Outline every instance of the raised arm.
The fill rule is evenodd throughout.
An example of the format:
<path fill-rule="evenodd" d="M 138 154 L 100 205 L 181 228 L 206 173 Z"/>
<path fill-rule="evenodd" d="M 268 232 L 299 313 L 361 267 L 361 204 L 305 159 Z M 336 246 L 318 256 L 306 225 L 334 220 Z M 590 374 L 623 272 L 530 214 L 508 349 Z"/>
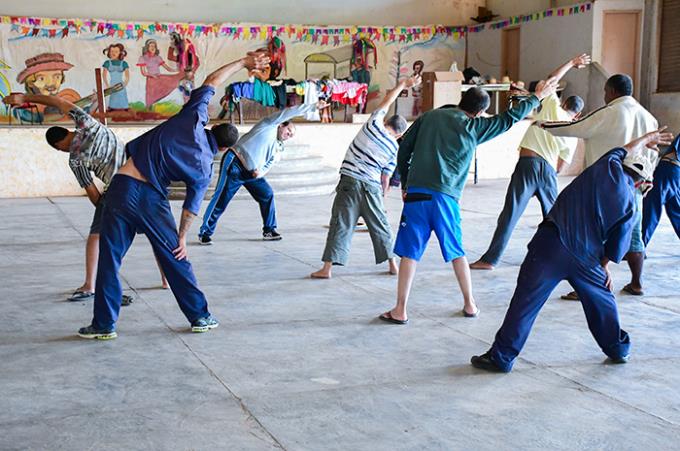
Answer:
<path fill-rule="evenodd" d="M 74 104 L 57 96 L 50 96 L 35 94 L 11 94 L 2 99 L 5 104 L 14 106 L 21 105 L 25 103 L 32 103 L 55 107 L 59 109 L 64 114 L 66 114 L 73 109 L 78 107 Z"/>
<path fill-rule="evenodd" d="M 420 84 L 422 80 L 419 75 L 415 75 L 405 79 L 401 80 L 392 90 L 388 91 L 376 110 L 387 109 L 397 98 L 402 91 L 409 88 L 416 86 Z"/>
<path fill-rule="evenodd" d="M 548 78 L 554 78 L 559 82 L 566 74 L 570 69 L 575 68 L 580 69 L 586 67 L 591 61 L 591 57 L 585 53 L 571 59 L 562 65 L 557 68 L 550 74 Z"/>
<path fill-rule="evenodd" d="M 269 56 L 262 52 L 249 52 L 246 56 L 238 60 L 229 63 L 221 67 L 207 76 L 202 86 L 210 86 L 216 88 L 225 83 L 230 77 L 243 68 L 247 68 L 248 70 L 259 69 L 263 69 L 269 62 Z"/>

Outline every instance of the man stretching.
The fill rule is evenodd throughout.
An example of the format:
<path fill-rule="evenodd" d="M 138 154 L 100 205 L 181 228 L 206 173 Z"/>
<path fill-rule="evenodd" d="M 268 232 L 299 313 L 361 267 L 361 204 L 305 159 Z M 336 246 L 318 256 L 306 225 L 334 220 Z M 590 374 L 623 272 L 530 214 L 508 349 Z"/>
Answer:
<path fill-rule="evenodd" d="M 324 263 L 321 269 L 311 274 L 311 278 L 326 279 L 331 277 L 332 265 L 345 265 L 348 259 L 351 241 L 359 216 L 365 220 L 373 245 L 377 265 L 389 260 L 389 274 L 397 274 L 398 270 L 392 250 L 393 242 L 392 231 L 384 208 L 383 197 L 389 189 L 389 181 L 396 165 L 396 156 L 398 148 L 397 140 L 407 128 L 407 121 L 401 116 L 396 114 L 385 120 L 388 109 L 402 91 L 417 86 L 420 82 L 420 76 L 416 75 L 399 82 L 395 88 L 389 91 L 349 146 L 340 170 L 341 177 L 336 189 L 336 196 L 333 204 L 329 230 L 322 259 Z"/>
<path fill-rule="evenodd" d="M 317 104 L 305 104 L 285 109 L 259 121 L 251 130 L 240 138 L 233 149 L 229 149 L 222 157 L 219 177 L 215 191 L 204 213 L 203 220 L 199 233 L 199 244 L 210 245 L 219 219 L 238 190 L 244 186 L 259 205 L 263 223 L 263 239 L 270 241 L 282 240 L 281 236 L 277 231 L 276 215 L 273 190 L 264 177 L 271 168 L 280 158 L 284 142 L 295 135 L 295 126 L 290 120 L 295 117 L 303 115 L 317 108 L 322 109 L 327 105 L 322 101 Z"/>
<path fill-rule="evenodd" d="M 118 275 L 123 258 L 130 246 L 138 229 L 146 234 L 169 281 L 170 287 L 182 311 L 190 323 L 192 332 L 205 332 L 218 326 L 218 321 L 209 314 L 206 298 L 199 288 L 191 265 L 187 259 L 186 236 L 210 182 L 213 159 L 218 150 L 233 146 L 236 137 L 227 124 L 214 131 L 204 129 L 208 121 L 208 104 L 217 87 L 242 68 L 263 66 L 269 59 L 258 54 L 250 55 L 222 67 L 208 76 L 201 87 L 193 91 L 189 100 L 178 114 L 128 143 L 126 148 L 129 158 L 113 179 L 108 190 L 100 241 L 100 263 L 97 274 L 93 320 L 90 325 L 79 330 L 78 335 L 84 338 L 111 339 L 117 336 L 115 328 L 120 308 L 121 285 Z M 186 195 L 178 231 L 167 197 L 167 188 L 173 180 L 186 183 Z"/>
<path fill-rule="evenodd" d="M 570 163 L 577 144 L 576 138 L 565 138 L 555 137 L 538 126 L 532 124 L 527 131 L 520 145 L 519 158 L 508 187 L 502 212 L 498 218 L 496 229 L 488 249 L 477 262 L 471 264 L 469 268 L 490 270 L 497 266 L 515 227 L 531 198 L 535 196 L 539 201 L 544 219 L 558 196 L 557 175 L 565 165 Z M 571 96 L 560 105 L 557 95 L 553 94 L 542 100 L 539 110 L 533 117 L 536 121 L 572 121 L 581 113 L 584 103 L 579 96 Z M 583 68 L 590 63 L 590 56 L 583 54 L 570 60 L 551 73 L 549 78 L 555 78 L 558 82 L 571 68 Z"/>
<path fill-rule="evenodd" d="M 540 100 L 555 92 L 557 82 L 552 79 L 538 84 L 534 95 L 522 98 L 512 109 L 493 117 L 480 117 L 491 103 L 488 94 L 480 88 L 473 88 L 465 92 L 458 108 L 441 108 L 427 112 L 414 123 L 402 140 L 398 153 L 398 168 L 404 188 L 404 206 L 394 252 L 401 257 L 399 272 L 396 307 L 380 315 L 380 319 L 396 324 L 407 324 L 406 306 L 417 264 L 425 250 L 432 231 L 436 233 L 444 261 L 451 262 L 464 298 L 463 314 L 467 317 L 477 317 L 478 310 L 473 297 L 468 263 L 463 252 L 459 203 L 476 146 L 505 132 L 515 123 L 521 120 L 539 105 Z"/>
<path fill-rule="evenodd" d="M 558 283 L 566 279 L 578 290 L 590 331 L 603 352 L 615 363 L 626 363 L 629 357 L 630 337 L 620 328 L 615 296 L 612 292 L 612 283 L 608 265 L 610 261 L 619 262 L 628 249 L 636 214 L 636 192 L 648 188 L 658 159 L 656 145 L 669 143 L 673 135 L 659 130 L 647 134 L 623 147 L 611 150 L 588 168 L 562 191 L 545 221 L 541 225 L 528 246 L 528 252 L 521 266 L 517 281 L 517 286 L 501 327 L 497 333 L 492 347 L 484 354 L 472 357 L 471 364 L 477 368 L 494 372 L 509 372 L 526 341 L 538 313 Z"/>
<path fill-rule="evenodd" d="M 664 208 L 674 230 L 678 238 L 680 238 L 680 161 L 679 157 L 680 149 L 680 136 L 678 136 L 664 153 L 654 174 L 654 185 L 651 191 L 644 197 L 643 204 L 642 236 L 645 247 L 649 243 L 657 227 Z"/>
<path fill-rule="evenodd" d="M 97 270 L 99 251 L 99 241 L 106 196 L 106 190 L 113 177 L 126 160 L 124 144 L 113 131 L 96 120 L 76 105 L 57 96 L 22 94 L 12 94 L 3 100 L 5 104 L 18 105 L 26 103 L 42 104 L 60 110 L 64 115 L 68 114 L 75 123 L 75 131 L 70 131 L 65 128 L 57 126 L 50 127 L 46 132 L 46 141 L 56 150 L 69 153 L 69 165 L 79 184 L 86 192 L 95 209 L 86 245 L 86 269 L 85 282 L 67 300 L 72 301 L 89 301 L 94 299 L 95 277 Z M 104 183 L 104 191 L 100 193 L 93 180 L 92 173 Z M 123 295 L 122 299 L 123 305 L 127 305 L 133 301 L 130 296 Z M 161 269 L 162 286 L 167 289 L 167 282 Z"/>
<path fill-rule="evenodd" d="M 553 135 L 561 137 L 575 137 L 584 139 L 585 147 L 585 166 L 589 167 L 610 149 L 621 146 L 658 128 L 658 123 L 654 117 L 632 97 L 633 91 L 633 81 L 627 74 L 615 74 L 605 82 L 604 95 L 605 106 L 576 121 L 569 123 L 546 123 L 542 126 Z M 625 257 L 630 268 L 632 276 L 631 282 L 622 289 L 631 295 L 643 295 L 641 277 L 644 261 L 644 247 L 641 230 L 642 214 L 642 196 L 637 194 L 637 214 L 629 250 Z M 565 299 L 578 300 L 577 292 L 572 292 L 562 297 Z"/>

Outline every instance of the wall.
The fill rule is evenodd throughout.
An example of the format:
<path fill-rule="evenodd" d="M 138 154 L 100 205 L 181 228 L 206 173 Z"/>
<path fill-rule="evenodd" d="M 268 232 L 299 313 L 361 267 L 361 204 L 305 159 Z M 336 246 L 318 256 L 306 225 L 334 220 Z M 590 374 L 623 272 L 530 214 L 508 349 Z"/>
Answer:
<path fill-rule="evenodd" d="M 422 0 L 347 0 L 332 3 L 315 0 L 297 0 L 293 2 L 284 2 L 276 0 L 143 0 L 118 0 L 114 2 L 71 0 L 32 0 L 27 2 L 12 1 L 2 2 L 0 14 L 19 16 L 64 17 L 80 17 L 125 20 L 216 22 L 248 22 L 305 24 L 394 25 L 419 25 L 432 24 L 457 25 L 469 23 L 469 18 L 477 15 L 477 7 L 485 4 L 485 0 L 428 0 L 425 8 Z"/>
<path fill-rule="evenodd" d="M 658 52 L 659 40 L 660 0 L 651 0 L 645 3 L 645 15 L 642 48 L 642 69 L 640 88 L 640 97 L 642 102 L 658 120 L 660 125 L 665 125 L 676 134 L 680 134 L 680 93 L 657 93 L 658 69 L 659 56 Z"/>
<path fill-rule="evenodd" d="M 68 166 L 68 154 L 54 150 L 46 144 L 44 139 L 45 127 L 0 127 L 0 198 L 83 195 L 84 191 L 80 188 Z M 349 144 L 360 128 L 362 124 L 298 124 L 296 136 L 288 143 L 309 145 L 311 153 L 323 157 L 322 165 L 339 168 Z M 506 178 L 511 175 L 517 160 L 517 149 L 530 121 L 522 121 L 505 134 L 479 146 L 478 150 L 480 179 Z M 147 131 L 149 126 L 111 127 L 117 135 L 126 142 Z M 241 134 L 247 132 L 252 126 L 238 126 Z"/>
<path fill-rule="evenodd" d="M 520 34 L 520 79 L 527 83 L 544 78 L 554 69 L 571 58 L 581 53 L 590 53 L 592 49 L 592 26 L 593 15 L 592 11 L 564 17 L 551 17 L 522 24 Z M 468 39 L 468 65 L 474 67 L 481 73 L 501 78 L 501 64 L 502 30 L 485 30 L 478 33 L 470 33 Z M 588 95 L 588 70 L 572 70 L 563 78 L 568 84 L 565 95 L 579 94 L 586 100 Z"/>

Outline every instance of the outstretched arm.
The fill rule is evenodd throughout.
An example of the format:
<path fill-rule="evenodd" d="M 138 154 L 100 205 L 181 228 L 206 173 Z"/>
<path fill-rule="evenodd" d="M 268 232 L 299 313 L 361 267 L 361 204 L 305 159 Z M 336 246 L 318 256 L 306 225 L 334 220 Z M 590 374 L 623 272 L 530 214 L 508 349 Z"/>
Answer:
<path fill-rule="evenodd" d="M 401 80 L 392 90 L 388 91 L 383 99 L 376 109 L 376 111 L 389 108 L 389 107 L 397 98 L 403 89 L 413 87 L 419 85 L 422 81 L 420 75 L 415 75 L 405 79 Z"/>
<path fill-rule="evenodd" d="M 78 107 L 74 104 L 57 96 L 52 96 L 33 94 L 11 94 L 2 99 L 5 104 L 14 106 L 21 105 L 25 103 L 32 103 L 55 107 L 59 109 L 64 114 L 66 114 L 73 109 Z"/>
<path fill-rule="evenodd" d="M 573 68 L 577 68 L 578 69 L 586 67 L 591 61 L 591 57 L 585 53 L 571 59 L 553 71 L 547 78 L 555 78 L 558 82 L 565 76 L 567 72 Z"/>
<path fill-rule="evenodd" d="M 268 55 L 262 52 L 249 52 L 246 56 L 238 60 L 229 63 L 221 67 L 212 73 L 208 75 L 203 83 L 203 86 L 210 86 L 216 88 L 223 84 L 233 75 L 241 69 L 246 68 L 249 70 L 258 69 L 262 69 L 268 64 L 270 59 Z"/>

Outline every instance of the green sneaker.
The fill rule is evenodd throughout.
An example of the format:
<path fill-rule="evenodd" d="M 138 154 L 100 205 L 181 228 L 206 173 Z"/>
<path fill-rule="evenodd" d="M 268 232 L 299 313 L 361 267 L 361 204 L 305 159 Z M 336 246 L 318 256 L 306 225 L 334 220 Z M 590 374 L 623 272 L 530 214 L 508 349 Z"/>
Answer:
<path fill-rule="evenodd" d="M 191 331 L 195 333 L 200 333 L 207 332 L 211 329 L 217 328 L 219 326 L 219 322 L 213 316 L 209 316 L 205 318 L 200 318 L 191 323 Z"/>
<path fill-rule="evenodd" d="M 112 329 L 104 330 L 100 330 L 95 328 L 95 327 L 91 325 L 79 329 L 78 334 L 79 337 L 89 339 L 107 340 L 116 339 L 117 335 L 116 331 Z"/>

